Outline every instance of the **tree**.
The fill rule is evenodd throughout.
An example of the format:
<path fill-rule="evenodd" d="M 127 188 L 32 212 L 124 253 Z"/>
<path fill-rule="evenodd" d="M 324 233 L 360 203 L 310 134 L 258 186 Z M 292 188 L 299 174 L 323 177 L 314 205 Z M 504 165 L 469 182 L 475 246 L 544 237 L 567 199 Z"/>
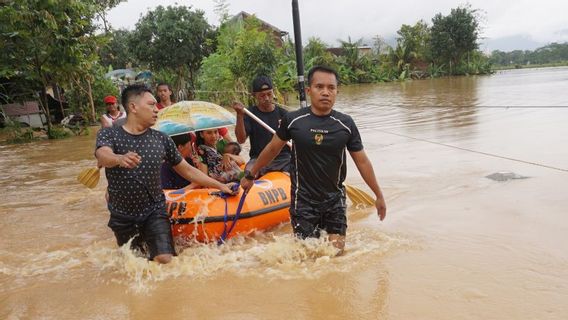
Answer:
<path fill-rule="evenodd" d="M 377 35 L 373 37 L 373 48 L 375 52 L 375 54 L 379 56 L 382 54 L 389 52 L 390 47 L 383 37 L 379 35 Z"/>
<path fill-rule="evenodd" d="M 130 31 L 124 29 L 110 30 L 110 32 L 105 35 L 109 40 L 101 46 L 99 52 L 101 63 L 104 67 L 112 66 L 113 69 L 122 69 L 132 65 L 137 65 L 138 63 L 133 54 L 129 44 L 131 43 L 132 34 Z"/>
<path fill-rule="evenodd" d="M 477 10 L 472 10 L 469 5 L 452 9 L 450 15 L 444 16 L 439 12 L 432 20 L 433 24 L 431 30 L 431 39 L 430 43 L 434 62 L 439 64 L 448 63 L 450 70 L 450 74 L 454 74 L 455 68 L 467 54 L 478 48 L 478 41 L 479 24 L 476 15 Z"/>
<path fill-rule="evenodd" d="M 95 13 L 96 19 L 101 21 L 103 25 L 103 29 L 104 33 L 109 33 L 111 30 L 111 26 L 107 19 L 107 14 L 108 10 L 115 7 L 122 2 L 126 1 L 124 0 L 97 0 L 96 3 L 96 9 Z"/>
<path fill-rule="evenodd" d="M 214 12 L 216 13 L 219 18 L 220 25 L 228 21 L 229 17 L 228 9 L 229 5 L 226 0 L 212 0 L 215 4 Z"/>
<path fill-rule="evenodd" d="M 149 12 L 138 21 L 130 42 L 133 53 L 139 61 L 155 70 L 166 69 L 176 73 L 178 77 L 178 83 L 174 84 L 175 89 L 178 90 L 186 87 L 185 80 L 189 82 L 187 86 L 191 89 L 195 89 L 196 76 L 203 58 L 209 55 L 214 50 L 212 40 L 215 34 L 204 17 L 204 12 L 200 10 L 192 11 L 190 7 L 183 6 L 169 7 L 158 6 L 155 10 Z"/>
<path fill-rule="evenodd" d="M 328 47 L 320 38 L 310 37 L 307 44 L 303 49 L 303 55 L 307 70 L 316 65 L 320 65 L 333 66 L 335 63 L 332 55 L 328 50 L 327 52 Z"/>
<path fill-rule="evenodd" d="M 398 75 L 399 79 L 404 80 L 408 75 L 409 70 L 411 61 L 416 58 L 416 53 L 408 48 L 404 44 L 398 43 L 395 49 L 391 49 L 389 54 L 391 61 L 395 67 Z"/>
<path fill-rule="evenodd" d="M 39 92 L 43 108 L 48 118 L 48 130 L 51 131 L 52 119 L 47 102 L 46 89 L 54 82 L 65 82 L 81 71 L 96 58 L 95 54 L 97 39 L 94 35 L 95 27 L 92 22 L 97 6 L 96 1 L 79 1 L 63 0 L 57 1 L 27 0 L 9 1 L 6 5 L 0 6 L 0 37 L 1 49 L 0 76 L 9 79 L 15 78 L 24 79 L 33 85 L 29 90 L 34 93 Z"/>
<path fill-rule="evenodd" d="M 276 47 L 274 38 L 261 28 L 261 22 L 253 16 L 244 20 L 244 24 L 228 22 L 221 26 L 217 39 L 217 51 L 203 60 L 199 81 L 201 90 L 210 91 L 225 91 L 233 89 L 233 93 L 249 92 L 249 85 L 256 76 L 262 74 L 272 77 L 276 87 L 288 87 L 288 79 L 285 75 L 287 68 L 278 68 L 286 63 L 281 49 Z M 242 98 L 232 96 L 221 99 L 231 99 Z"/>
<path fill-rule="evenodd" d="M 430 37 L 431 39 L 430 29 L 427 24 L 427 23 L 420 19 L 414 26 L 403 24 L 397 32 L 398 35 L 397 42 L 400 46 L 405 47 L 407 51 L 415 53 L 417 59 L 424 60 L 428 59 L 430 55 Z"/>

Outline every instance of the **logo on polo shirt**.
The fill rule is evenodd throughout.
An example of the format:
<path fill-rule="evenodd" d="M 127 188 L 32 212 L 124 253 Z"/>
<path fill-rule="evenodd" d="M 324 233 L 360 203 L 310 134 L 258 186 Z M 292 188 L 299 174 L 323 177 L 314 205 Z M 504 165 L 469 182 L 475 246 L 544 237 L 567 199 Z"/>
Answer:
<path fill-rule="evenodd" d="M 322 133 L 318 133 L 314 135 L 314 138 L 316 145 L 321 145 L 321 144 L 323 141 L 324 137 Z"/>

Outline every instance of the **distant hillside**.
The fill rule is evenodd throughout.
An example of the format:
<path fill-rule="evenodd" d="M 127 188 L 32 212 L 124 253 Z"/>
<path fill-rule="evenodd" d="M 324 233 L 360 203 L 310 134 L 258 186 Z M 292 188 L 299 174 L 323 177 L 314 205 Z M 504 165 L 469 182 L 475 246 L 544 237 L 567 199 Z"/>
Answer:
<path fill-rule="evenodd" d="M 504 37 L 498 38 L 485 38 L 480 41 L 480 49 L 485 52 L 490 52 L 496 50 L 507 52 L 518 50 L 534 50 L 547 44 L 546 42 L 539 42 L 534 40 L 528 35 L 515 35 L 513 36 Z"/>
<path fill-rule="evenodd" d="M 562 63 L 568 63 L 568 42 L 566 43 L 552 43 L 543 47 L 538 48 L 533 51 L 529 50 L 516 50 L 508 52 L 505 52 L 497 50 L 492 51 L 490 59 L 493 64 L 502 66 L 515 65 L 524 66 L 538 64 L 536 65 Z"/>

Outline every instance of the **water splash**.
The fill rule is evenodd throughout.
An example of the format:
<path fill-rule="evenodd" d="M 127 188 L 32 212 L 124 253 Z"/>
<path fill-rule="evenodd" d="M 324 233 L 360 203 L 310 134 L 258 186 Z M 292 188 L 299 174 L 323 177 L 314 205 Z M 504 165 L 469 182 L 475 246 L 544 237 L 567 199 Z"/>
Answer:
<path fill-rule="evenodd" d="M 353 260 L 371 259 L 391 253 L 400 248 L 412 248 L 412 242 L 403 238 L 386 234 L 355 231 L 348 235 L 347 248 L 344 255 L 336 257 L 337 251 L 326 238 L 299 240 L 290 234 L 280 235 L 266 233 L 252 237 L 239 236 L 231 239 L 221 246 L 215 244 L 193 243 L 190 247 L 178 249 L 179 254 L 169 265 L 159 265 L 135 254 L 126 245 L 118 249 L 92 247 L 88 254 L 89 260 L 101 273 L 114 274 L 113 281 L 123 284 L 138 293 L 146 293 L 154 288 L 159 282 L 182 277 L 194 279 L 209 279 L 229 275 L 240 277 L 258 277 L 269 280 L 282 279 L 315 279 L 330 273 L 347 272 L 354 267 Z"/>

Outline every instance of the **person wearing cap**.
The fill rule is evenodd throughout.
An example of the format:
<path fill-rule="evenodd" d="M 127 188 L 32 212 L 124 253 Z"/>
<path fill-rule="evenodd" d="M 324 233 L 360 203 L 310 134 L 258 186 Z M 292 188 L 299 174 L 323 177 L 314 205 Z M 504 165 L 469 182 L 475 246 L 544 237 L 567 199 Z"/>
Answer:
<path fill-rule="evenodd" d="M 126 118 L 126 113 L 119 110 L 117 102 L 117 98 L 111 95 L 107 95 L 103 100 L 106 106 L 107 112 L 100 117 L 101 124 L 103 128 L 108 127 L 112 127 L 114 122 L 120 119 Z"/>
<path fill-rule="evenodd" d="M 338 255 L 343 252 L 347 227 L 346 208 L 346 195 L 343 183 L 346 176 L 346 154 L 349 153 L 363 179 L 376 196 L 375 205 L 379 219 L 384 221 L 386 214 L 386 204 L 371 162 L 365 153 L 360 133 L 353 119 L 348 115 L 333 109 L 338 92 L 339 79 L 336 70 L 323 66 L 315 66 L 308 72 L 308 86 L 305 91 L 310 98 L 311 106 L 287 113 L 282 119 L 281 123 L 271 141 L 261 153 L 256 162 L 249 172 L 245 171 L 244 177 L 241 181 L 241 186 L 245 191 L 250 189 L 254 183 L 255 175 L 261 168 L 279 153 L 289 140 L 293 140 L 290 201 L 290 219 L 294 234 L 299 238 L 320 237 L 325 230 L 329 240 L 338 250 Z"/>
<path fill-rule="evenodd" d="M 261 75 L 256 77 L 252 83 L 252 92 L 257 104 L 247 109 L 269 126 L 275 130 L 278 128 L 281 119 L 287 114 L 287 110 L 280 106 L 274 103 L 273 81 L 267 76 Z M 263 126 L 244 113 L 244 106 L 239 102 L 235 102 L 232 106 L 237 114 L 235 130 L 235 134 L 238 142 L 242 144 L 250 136 L 250 160 L 244 169 L 250 170 L 259 155 L 266 145 L 271 141 L 272 135 Z M 271 171 L 282 171 L 289 172 L 290 162 L 290 152 L 289 148 L 283 148 L 277 156 L 269 163 L 258 171 L 259 176 Z"/>

